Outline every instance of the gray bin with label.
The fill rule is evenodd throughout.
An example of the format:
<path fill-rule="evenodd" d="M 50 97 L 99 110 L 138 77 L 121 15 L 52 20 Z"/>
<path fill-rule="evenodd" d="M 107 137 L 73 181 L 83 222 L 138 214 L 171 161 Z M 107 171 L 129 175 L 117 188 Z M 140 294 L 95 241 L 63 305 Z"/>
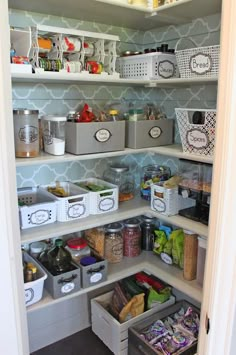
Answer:
<path fill-rule="evenodd" d="M 81 279 L 82 287 L 85 288 L 96 285 L 97 284 L 103 282 L 107 280 L 107 269 L 108 265 L 107 260 L 102 259 L 97 262 L 96 263 L 91 265 L 85 266 L 80 265 L 81 271 Z"/>
<path fill-rule="evenodd" d="M 169 145 L 173 143 L 174 131 L 174 119 L 162 119 L 158 120 L 153 120 L 131 121 L 126 121 L 126 130 L 125 145 L 127 148 L 131 148 L 135 149 L 140 148 L 157 147 L 155 146 Z"/>
<path fill-rule="evenodd" d="M 80 290 L 81 288 L 81 271 L 79 267 L 79 266 L 74 263 L 72 263 L 74 270 L 69 271 L 59 275 L 53 276 L 48 269 L 46 269 L 40 262 L 40 266 L 44 269 L 48 276 L 46 280 L 44 285 L 46 290 L 47 290 L 54 299 L 60 298 L 76 292 Z"/>
<path fill-rule="evenodd" d="M 82 154 L 86 154 L 104 152 L 115 151 L 120 150 L 124 150 L 125 144 L 125 121 L 119 121 L 115 122 L 98 122 L 84 123 L 66 122 L 66 139 L 65 148 L 66 152 L 78 155 Z"/>

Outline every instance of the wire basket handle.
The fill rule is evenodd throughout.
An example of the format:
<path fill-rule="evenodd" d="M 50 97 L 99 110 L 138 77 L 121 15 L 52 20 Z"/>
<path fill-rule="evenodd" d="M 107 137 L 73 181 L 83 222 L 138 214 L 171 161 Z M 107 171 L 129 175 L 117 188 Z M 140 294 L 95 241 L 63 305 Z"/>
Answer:
<path fill-rule="evenodd" d="M 197 46 L 193 40 L 189 38 L 180 38 L 177 42 L 175 47 L 175 51 L 183 50 L 187 49 L 196 48 Z"/>

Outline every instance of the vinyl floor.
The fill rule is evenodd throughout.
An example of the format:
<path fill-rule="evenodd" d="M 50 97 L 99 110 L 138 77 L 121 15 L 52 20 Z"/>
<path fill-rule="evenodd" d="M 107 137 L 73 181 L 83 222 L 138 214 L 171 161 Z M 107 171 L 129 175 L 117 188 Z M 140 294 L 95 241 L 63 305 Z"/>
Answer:
<path fill-rule="evenodd" d="M 32 353 L 31 355 L 92 355 L 111 355 L 113 354 L 96 335 L 92 331 L 90 327 L 84 330 L 74 334 L 74 335 L 70 336 L 37 351 Z"/>

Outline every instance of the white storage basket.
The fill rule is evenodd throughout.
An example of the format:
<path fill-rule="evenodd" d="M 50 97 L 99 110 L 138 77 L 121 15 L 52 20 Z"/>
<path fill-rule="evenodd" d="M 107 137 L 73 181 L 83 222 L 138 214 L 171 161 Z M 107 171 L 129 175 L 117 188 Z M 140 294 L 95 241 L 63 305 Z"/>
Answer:
<path fill-rule="evenodd" d="M 114 211 L 118 209 L 118 186 L 112 184 L 97 178 L 88 178 L 88 179 L 75 182 L 77 184 L 76 185 L 80 186 L 80 184 L 87 183 L 91 183 L 99 186 L 103 186 L 107 187 L 105 190 L 96 192 L 92 191 L 89 192 L 89 202 L 90 214 L 100 214 Z"/>
<path fill-rule="evenodd" d="M 177 43 L 175 52 L 178 66 L 181 78 L 194 78 L 199 77 L 204 78 L 216 78 L 218 75 L 219 69 L 220 49 L 219 45 L 208 46 L 202 47 L 197 47 L 193 41 L 189 39 L 180 39 Z M 178 48 L 182 47 L 182 49 Z"/>
<path fill-rule="evenodd" d="M 133 79 L 148 80 L 163 79 L 167 79 L 175 77 L 179 77 L 178 67 L 177 66 L 176 57 L 174 54 L 162 53 L 149 53 L 145 54 L 121 57 L 117 60 L 118 64 L 118 70 L 120 73 L 121 78 Z"/>
<path fill-rule="evenodd" d="M 92 326 L 93 331 L 108 347 L 115 355 L 128 355 L 128 329 L 136 323 L 159 311 L 164 309 L 174 304 L 175 302 L 175 297 L 171 296 L 169 300 L 161 304 L 158 304 L 154 307 L 138 316 L 127 321 L 123 323 L 121 323 L 112 316 L 107 310 L 109 303 L 111 302 L 113 291 L 107 293 L 97 297 L 91 300 Z"/>
<path fill-rule="evenodd" d="M 89 214 L 89 196 L 88 192 L 80 188 L 74 184 L 69 182 L 60 182 L 60 186 L 64 189 L 68 196 L 66 197 L 58 197 L 47 191 L 47 187 L 56 187 L 56 183 L 52 184 L 48 186 L 41 186 L 40 189 L 44 190 L 50 196 L 57 201 L 57 220 L 61 222 L 65 222 L 87 217 Z"/>
<path fill-rule="evenodd" d="M 176 108 L 175 111 L 183 149 L 183 152 L 191 154 L 199 155 L 204 156 L 212 156 L 214 152 L 215 139 L 216 117 L 216 110 L 192 109 Z M 204 124 L 195 124 L 191 123 L 192 117 L 195 112 L 201 112 L 204 116 Z"/>
<path fill-rule="evenodd" d="M 25 302 L 26 306 L 29 306 L 41 300 L 43 292 L 44 282 L 47 277 L 47 275 L 38 263 L 28 254 L 24 252 L 23 255 L 24 261 L 27 262 L 33 263 L 37 268 L 37 280 L 25 283 L 24 284 L 25 298 Z"/>
<path fill-rule="evenodd" d="M 53 198 L 49 196 L 43 191 L 40 190 L 36 187 L 29 187 L 27 188 L 18 188 L 17 190 L 19 205 L 20 203 L 19 210 L 20 224 L 22 229 L 25 229 L 39 226 L 55 222 L 56 221 L 57 207 L 56 203 Z"/>

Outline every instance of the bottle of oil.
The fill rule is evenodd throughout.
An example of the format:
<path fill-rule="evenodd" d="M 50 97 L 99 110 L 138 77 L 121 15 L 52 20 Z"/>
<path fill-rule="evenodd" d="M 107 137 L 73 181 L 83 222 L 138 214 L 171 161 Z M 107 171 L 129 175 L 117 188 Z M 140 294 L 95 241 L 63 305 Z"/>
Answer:
<path fill-rule="evenodd" d="M 49 271 L 54 275 L 58 275 L 66 272 L 71 270 L 71 264 L 72 258 L 70 253 L 64 248 L 62 239 L 56 239 L 55 244 L 55 245 L 52 249 L 48 251 L 47 255 L 48 259 L 48 263 Z"/>

